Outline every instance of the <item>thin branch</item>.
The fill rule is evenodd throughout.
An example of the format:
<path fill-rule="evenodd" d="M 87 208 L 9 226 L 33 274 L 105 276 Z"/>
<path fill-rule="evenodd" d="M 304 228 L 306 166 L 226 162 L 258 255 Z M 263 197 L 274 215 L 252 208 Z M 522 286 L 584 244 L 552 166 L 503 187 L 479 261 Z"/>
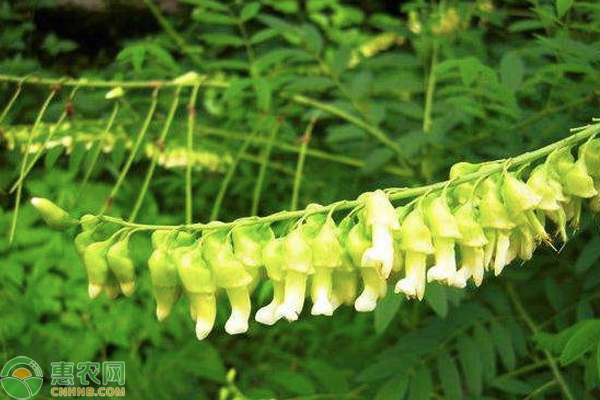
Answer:
<path fill-rule="evenodd" d="M 232 179 L 238 164 L 240 160 L 247 150 L 250 143 L 251 139 L 256 133 L 256 131 L 247 135 L 246 140 L 243 142 L 231 163 L 225 177 L 221 182 L 220 188 L 212 208 L 210 219 L 212 221 L 217 220 L 221 208 L 222 202 L 229 186 L 231 179 Z"/>
<path fill-rule="evenodd" d="M 349 114 L 342 110 L 330 104 L 325 103 L 309 98 L 305 96 L 296 94 L 290 97 L 292 101 L 302 104 L 311 106 L 326 112 L 337 116 L 364 130 L 380 142 L 389 148 L 394 151 L 400 161 L 406 165 L 407 161 L 400 146 L 394 141 L 388 137 L 388 135 L 379 128 L 368 123 L 361 119 Z"/>
<path fill-rule="evenodd" d="M 17 88 L 13 94 L 7 105 L 0 116 L 0 123 L 2 123 L 4 119 L 11 109 L 19 96 L 22 90 L 22 79 L 18 84 Z"/>
<path fill-rule="evenodd" d="M 19 179 L 14 183 L 9 192 L 12 193 L 23 181 L 28 175 L 36 164 L 44 152 L 45 147 L 53 138 L 55 133 L 60 127 L 63 123 L 67 117 L 69 113 L 66 105 L 65 108 L 57 121 L 54 125 L 49 127 L 48 133 L 45 138 L 43 143 L 35 154 L 33 158 L 26 168 L 23 176 L 19 177 Z M 72 102 L 77 91 L 79 87 L 74 87 L 68 97 L 67 105 Z M 30 150 L 28 148 L 24 151 L 28 152 Z"/>
<path fill-rule="evenodd" d="M 156 166 L 161 153 L 160 151 L 163 147 L 172 122 L 179 103 L 179 97 L 181 89 L 180 87 L 175 89 L 174 97 L 161 134 L 156 144 L 159 149 L 156 151 L 148 168 L 145 179 L 133 209 L 130 216 L 129 221 L 134 222 L 140 209 L 152 178 Z"/>
<path fill-rule="evenodd" d="M 28 153 L 27 149 L 29 149 L 32 143 L 35 131 L 39 125 L 50 103 L 56 94 L 58 89 L 54 88 L 49 94 L 43 104 L 30 131 L 28 140 L 26 146 L 26 150 L 23 156 L 21 165 L 19 178 L 20 182 L 17 187 L 17 192 L 16 196 L 12 222 L 9 235 L 9 245 L 12 244 L 16 230 L 20 205 L 22 194 L 23 182 L 24 184 L 23 178 L 25 174 L 28 158 Z"/>
<path fill-rule="evenodd" d="M 154 4 L 152 0 L 143 0 L 146 5 L 166 34 L 172 38 L 176 44 L 185 55 L 187 55 L 194 64 L 196 68 L 203 68 L 203 61 L 192 51 L 184 38 L 180 35 L 167 18 L 165 18 L 160 9 Z"/>
<path fill-rule="evenodd" d="M 186 175 L 186 223 L 191 224 L 193 219 L 192 200 L 192 163 L 191 163 L 193 148 L 193 138 L 196 115 L 196 100 L 200 85 L 197 85 L 193 87 L 188 106 L 188 118 L 187 141 L 187 154 Z"/>
<path fill-rule="evenodd" d="M 314 117 L 307 126 L 303 135 L 301 139 L 302 143 L 298 158 L 297 166 L 296 171 L 293 188 L 290 210 L 293 211 L 297 209 L 299 193 L 302 177 L 303 171 L 308 145 L 311 139 L 313 129 L 316 122 L 316 117 Z"/>
<path fill-rule="evenodd" d="M 257 213 L 260 200 L 263 183 L 265 178 L 267 165 L 269 161 L 270 156 L 275 139 L 280 126 L 280 122 L 276 121 L 273 124 L 269 138 L 269 141 L 266 146 L 263 152 L 262 157 L 262 163 L 260 168 L 258 177 L 255 185 L 251 210 L 251 215 L 255 216 Z"/>
<path fill-rule="evenodd" d="M 103 214 L 112 203 L 122 184 L 137 154 L 142 143 L 154 114 L 157 104 L 159 88 L 153 90 L 151 104 L 147 114 L 146 118 L 140 131 L 138 134 L 135 144 L 125 164 L 122 169 L 120 174 L 100 214 Z"/>
<path fill-rule="evenodd" d="M 341 164 L 359 168 L 363 168 L 367 162 L 362 160 L 347 156 L 338 154 L 334 154 L 315 149 L 306 149 L 307 156 L 316 158 Z M 248 136 L 242 133 L 207 125 L 197 124 L 198 128 L 206 135 L 210 135 L 234 139 L 244 141 Z M 386 166 L 381 170 L 387 173 L 394 175 L 406 177 L 413 175 L 412 171 L 394 166 Z M 289 152 L 299 153 L 300 149 L 296 146 L 278 141 L 274 141 L 273 146 L 281 150 Z M 251 144 L 264 144 L 268 143 L 268 139 L 260 136 L 255 136 L 250 138 Z"/>
<path fill-rule="evenodd" d="M 92 158 L 86 171 L 81 185 L 80 194 L 81 196 L 84 192 L 83 189 L 87 183 L 96 164 L 103 146 L 113 125 L 119 110 L 119 101 L 115 99 L 112 111 L 107 124 L 104 130 L 101 138 L 97 146 L 92 154 Z"/>
<path fill-rule="evenodd" d="M 433 96 L 435 89 L 436 81 L 435 70 L 438 60 L 438 42 L 434 39 L 432 51 L 430 68 L 429 72 L 424 109 L 423 126 L 422 128 L 424 133 L 426 134 L 430 133 L 432 124 L 433 100 Z"/>

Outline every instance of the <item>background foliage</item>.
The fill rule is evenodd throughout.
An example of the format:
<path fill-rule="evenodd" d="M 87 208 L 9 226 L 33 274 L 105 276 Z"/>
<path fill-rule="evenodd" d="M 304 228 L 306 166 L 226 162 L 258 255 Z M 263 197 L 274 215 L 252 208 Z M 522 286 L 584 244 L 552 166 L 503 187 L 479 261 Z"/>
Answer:
<path fill-rule="evenodd" d="M 547 144 L 598 114 L 600 78 L 600 5 L 594 1 L 574 0 L 395 2 L 319 0 L 235 1 L 186 0 L 162 9 L 148 0 L 137 3 L 107 1 L 92 11 L 52 0 L 22 0 L 0 4 L 0 74 L 79 77 L 109 80 L 170 80 L 192 69 L 212 79 L 199 90 L 193 188 L 194 221 L 207 221 L 215 214 L 224 221 L 255 213 L 262 215 L 293 207 L 293 182 L 301 182 L 297 206 L 353 198 L 364 191 L 393 186 L 413 186 L 446 178 L 449 166 L 458 161 L 476 162 L 506 157 Z M 113 104 L 103 98 L 108 88 L 81 87 L 70 101 L 70 87 L 61 87 L 35 132 L 32 125 L 52 87 L 28 83 L 1 124 L 0 183 L 0 361 L 25 353 L 40 363 L 48 377 L 50 362 L 126 360 L 128 398 L 215 398 L 219 392 L 229 398 L 495 399 L 598 398 L 600 283 L 598 221 L 588 217 L 559 254 L 546 248 L 525 265 L 513 265 L 501 279 L 487 278 L 481 288 L 458 291 L 429 284 L 425 302 L 405 302 L 398 296 L 388 296 L 374 313 L 362 314 L 342 308 L 329 318 L 305 316 L 293 324 L 281 322 L 270 328 L 252 322 L 248 335 L 230 336 L 220 332 L 227 312 L 223 303 L 217 330 L 205 341 L 197 342 L 184 304 L 163 324 L 155 321 L 145 260 L 150 250 L 148 241 L 138 237 L 134 246 L 141 273 L 138 290 L 132 299 L 88 300 L 84 272 L 71 245 L 75 231 L 60 235 L 46 228 L 29 205 L 21 208 L 13 247 L 7 243 L 16 197 L 8 192 L 17 179 L 28 134 L 41 146 L 50 128 L 68 110 L 52 148 L 47 148 L 25 181 L 23 198 L 44 195 L 77 215 L 102 209 L 152 102 L 152 88 L 130 89 L 122 99 L 114 126 L 104 135 Z M 141 207 L 140 221 L 152 223 L 184 222 L 186 113 L 180 105 L 165 145 L 170 162 L 160 161 Z M 176 90 L 172 87 L 161 87 L 143 150 L 111 205 L 109 214 L 127 217 L 134 206 Z M 0 106 L 5 107 L 18 86 L 1 75 Z M 240 159 L 218 211 L 214 205 L 227 171 Z M 260 198 L 254 195 L 262 164 L 267 166 Z M 307 158 L 301 176 L 294 178 L 302 147 Z M 264 302 L 270 289 L 260 287 L 253 301 Z M 183 88 L 180 103 L 188 102 L 190 88 Z"/>

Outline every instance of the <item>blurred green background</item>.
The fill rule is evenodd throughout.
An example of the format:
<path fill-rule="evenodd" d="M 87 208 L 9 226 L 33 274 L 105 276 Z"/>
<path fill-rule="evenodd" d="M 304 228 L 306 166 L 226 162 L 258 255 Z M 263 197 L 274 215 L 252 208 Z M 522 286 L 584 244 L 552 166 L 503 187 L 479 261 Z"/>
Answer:
<path fill-rule="evenodd" d="M 170 80 L 193 70 L 220 84 L 201 86 L 198 98 L 193 190 L 194 221 L 209 221 L 226 172 L 249 136 L 248 145 L 230 182 L 217 217 L 225 221 L 252 214 L 253 193 L 273 123 L 278 122 L 257 211 L 260 216 L 290 208 L 299 152 L 312 118 L 316 120 L 306 155 L 297 206 L 350 199 L 375 188 L 414 186 L 446 179 L 449 167 L 459 161 L 478 162 L 517 155 L 566 136 L 570 127 L 580 126 L 599 116 L 600 62 L 600 4 L 595 0 L 359 1 L 317 0 L 208 1 L 116 1 L 20 0 L 0 3 L 0 111 L 8 104 L 18 86 L 11 76 L 73 77 L 94 80 Z M 598 333 L 591 331 L 571 343 L 581 344 L 575 361 L 560 359 L 564 348 L 583 325 L 598 318 L 600 285 L 598 220 L 588 215 L 560 253 L 541 248 L 531 262 L 510 266 L 500 279 L 488 276 L 479 289 L 456 290 L 430 284 L 423 303 L 388 296 L 373 313 L 361 314 L 343 306 L 331 317 L 314 317 L 305 312 L 298 322 L 267 327 L 251 322 L 249 333 L 232 337 L 222 331 L 229 307 L 221 301 L 216 328 L 206 341 L 197 342 L 184 300 L 164 323 L 156 322 L 146 263 L 150 248 L 148 237 L 135 236 L 133 248 L 140 279 L 133 298 L 89 300 L 85 274 L 72 245 L 75 229 L 60 234 L 46 227 L 26 200 L 35 195 L 50 198 L 77 216 L 102 209 L 152 101 L 152 87 L 130 88 L 120 102 L 120 110 L 97 162 L 92 162 L 113 106 L 103 98 L 108 88 L 82 86 L 70 101 L 71 87 L 63 86 L 50 103 L 32 139 L 38 145 L 63 113 L 68 111 L 52 148 L 47 148 L 25 182 L 14 244 L 7 244 L 16 197 L 8 191 L 18 178 L 25 142 L 52 86 L 26 83 L 0 125 L 0 364 L 20 354 L 36 359 L 49 379 L 51 362 L 123 360 L 127 364 L 126 397 L 138 399 L 207 398 L 249 399 L 523 399 L 598 398 Z M 139 214 L 141 223 L 182 224 L 185 213 L 185 169 L 179 165 L 185 144 L 187 114 L 181 105 L 166 145 L 167 160 L 157 167 Z M 149 162 L 176 91 L 170 86 L 158 91 L 158 104 L 140 155 L 110 208 L 110 215 L 127 217 L 136 203 Z M 269 287 L 259 287 L 253 296 L 255 307 L 268 301 Z M 50 398 L 48 380 L 36 398 Z M 184 106 L 191 94 L 184 88 L 179 101 Z M 234 379 L 226 379 L 229 369 L 237 371 Z"/>

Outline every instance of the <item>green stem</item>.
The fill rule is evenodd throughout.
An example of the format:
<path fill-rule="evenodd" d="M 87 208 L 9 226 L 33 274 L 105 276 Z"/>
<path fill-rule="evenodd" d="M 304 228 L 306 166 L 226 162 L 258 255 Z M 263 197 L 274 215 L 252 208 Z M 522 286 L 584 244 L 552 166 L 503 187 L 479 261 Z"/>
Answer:
<path fill-rule="evenodd" d="M 542 393 L 549 389 L 553 387 L 557 384 L 556 380 L 552 379 L 554 380 L 549 381 L 535 389 L 530 394 L 526 396 L 523 400 L 530 400 L 535 398 Z"/>
<path fill-rule="evenodd" d="M 232 161 L 226 174 L 226 175 L 222 181 L 216 198 L 211 212 L 210 220 L 212 221 L 217 220 L 221 208 L 222 202 L 227 191 L 230 182 L 234 174 L 238 164 L 240 160 L 247 150 L 250 143 L 251 139 L 256 133 L 256 131 L 246 136 L 246 140 L 242 144 L 236 155 Z"/>
<path fill-rule="evenodd" d="M 15 102 L 19 96 L 22 90 L 22 81 L 20 81 L 8 104 L 7 105 L 0 116 L 0 123 L 2 123 L 4 119 L 9 112 L 12 108 Z"/>
<path fill-rule="evenodd" d="M 97 146 L 94 150 L 91 161 L 86 171 L 82 182 L 80 191 L 80 195 L 84 193 L 83 189 L 87 183 L 96 164 L 103 146 L 113 125 L 119 110 L 119 102 L 115 100 L 113 108 L 107 124 L 104 130 L 101 138 Z"/>
<path fill-rule="evenodd" d="M 458 178 L 414 188 L 395 188 L 387 190 L 388 196 L 392 202 L 404 199 L 417 197 L 425 194 L 438 192 L 446 188 L 453 187 L 462 183 L 473 181 L 501 172 L 506 168 L 506 163 L 510 161 L 510 166 L 515 167 L 532 162 L 551 153 L 557 149 L 573 145 L 600 133 L 600 123 L 590 125 L 577 133 L 534 151 L 524 153 L 509 160 L 502 159 L 487 163 L 485 170 L 463 175 Z M 307 217 L 314 214 L 327 213 L 333 210 L 343 210 L 355 208 L 362 205 L 362 200 L 342 200 L 322 207 L 309 210 L 283 211 L 263 217 L 252 216 L 225 223 L 218 222 L 200 223 L 185 225 L 154 225 L 132 224 L 116 217 L 100 216 L 104 221 L 128 227 L 138 228 L 142 230 L 162 230 L 183 229 L 195 231 L 229 229 L 235 226 L 242 226 L 258 224 L 268 224 L 279 221 Z"/>
<path fill-rule="evenodd" d="M 291 96 L 291 100 L 298 103 L 308 105 L 317 108 L 326 112 L 337 116 L 361 128 L 383 144 L 395 152 L 400 161 L 404 164 L 406 164 L 406 159 L 403 154 L 403 152 L 399 145 L 388 137 L 381 129 L 366 122 L 361 119 L 351 115 L 340 109 L 330 104 L 324 103 L 299 94 Z"/>
<path fill-rule="evenodd" d="M 16 230 L 20 205 L 22 194 L 23 182 L 23 178 L 25 175 L 25 171 L 28 159 L 28 150 L 31 146 L 35 131 L 39 125 L 51 101 L 57 93 L 57 89 L 53 89 L 47 97 L 42 106 L 37 116 L 29 135 L 22 161 L 20 171 L 19 179 L 21 183 L 17 187 L 17 192 L 16 196 L 12 222 L 9 235 L 9 245 L 12 244 Z"/>
<path fill-rule="evenodd" d="M 61 114 L 58 120 L 54 125 L 49 127 L 48 133 L 45 138 L 43 143 L 38 150 L 31 161 L 26 168 L 23 176 L 19 178 L 11 188 L 9 192 L 12 193 L 23 181 L 29 174 L 44 152 L 46 146 L 54 136 L 55 132 L 59 129 L 68 115 L 67 109 L 65 106 L 65 110 Z M 79 87 L 74 87 L 69 95 L 67 102 L 71 102 L 73 100 L 76 93 Z M 28 152 L 28 149 L 25 150 Z"/>
<path fill-rule="evenodd" d="M 145 179 L 129 219 L 133 223 L 140 209 L 147 191 L 157 163 L 160 155 L 160 148 L 155 153 L 148 168 Z M 175 90 L 174 97 L 164 126 L 157 144 L 159 146 L 163 146 L 173 120 L 179 103 L 179 98 L 181 87 L 177 87 Z"/>
<path fill-rule="evenodd" d="M 302 143 L 298 158 L 296 172 L 294 181 L 292 197 L 290 210 L 293 211 L 297 209 L 299 193 L 303 171 L 308 145 L 311 139 L 313 129 L 316 122 L 316 117 L 312 118 L 305 131 L 302 137 Z"/>
<path fill-rule="evenodd" d="M 111 205 L 127 174 L 135 158 L 144 139 L 149 126 L 154 114 L 157 104 L 159 88 L 153 90 L 151 104 L 145 120 L 136 140 L 135 144 L 118 178 L 118 179 L 110 193 L 108 200 L 105 204 L 100 214 L 104 214 L 109 205 Z"/>
<path fill-rule="evenodd" d="M 433 95 L 435 90 L 436 81 L 435 70 L 438 60 L 438 45 L 434 38 L 432 51 L 430 69 L 428 79 L 425 102 L 423 124 L 422 130 L 426 134 L 430 133 L 432 124 L 433 99 Z"/>
<path fill-rule="evenodd" d="M 174 41 L 181 51 L 189 57 L 195 65 L 196 67 L 200 68 L 204 65 L 202 61 L 192 50 L 191 52 L 189 46 L 186 41 L 174 28 L 168 19 L 164 17 L 160 9 L 150 0 L 143 0 L 146 5 L 157 21 L 162 28 Z"/>
<path fill-rule="evenodd" d="M 34 77 L 27 77 L 25 81 L 24 77 L 2 74 L 0 74 L 0 82 L 15 82 L 34 85 L 44 85 L 60 87 L 61 86 L 71 86 L 101 88 L 108 88 L 121 87 L 125 89 L 142 88 L 154 88 L 152 89 L 167 87 L 194 87 L 198 82 L 176 82 L 173 80 L 158 80 L 136 81 L 105 80 L 97 79 L 62 79 Z M 202 85 L 206 87 L 210 87 L 225 88 L 230 87 L 228 83 L 218 79 L 211 79 L 206 76 L 201 75 Z"/>
<path fill-rule="evenodd" d="M 257 215 L 261 194 L 262 188 L 266 174 L 266 171 L 270 156 L 275 139 L 280 126 L 279 122 L 275 121 L 270 133 L 269 140 L 263 152 L 262 157 L 262 161 L 257 180 L 255 185 L 251 210 L 251 215 Z"/>
<path fill-rule="evenodd" d="M 507 284 L 506 286 L 509 295 L 518 314 L 520 315 L 534 335 L 538 334 L 540 331 L 539 329 L 524 307 L 516 291 L 512 285 Z M 552 372 L 555 378 L 556 383 L 559 385 L 566 399 L 571 400 L 576 400 L 566 383 L 558 367 L 556 360 L 548 350 L 543 350 L 543 353 L 549 364 Z"/>
<path fill-rule="evenodd" d="M 187 153 L 186 174 L 186 224 L 191 224 L 193 219 L 192 206 L 192 161 L 191 163 L 193 148 L 193 138 L 196 114 L 196 108 L 195 110 L 197 96 L 200 85 L 197 85 L 193 87 L 188 106 L 188 118 L 187 141 Z"/>
<path fill-rule="evenodd" d="M 306 155 L 312 157 L 358 168 L 363 168 L 366 163 L 362 160 L 357 159 L 343 155 L 333 154 L 323 151 L 307 148 Z M 249 135 L 233 131 L 207 125 L 197 124 L 198 128 L 206 135 L 210 135 L 245 141 Z M 387 166 L 381 170 L 390 174 L 405 177 L 412 176 L 412 171 L 393 166 Z M 295 145 L 274 141 L 273 146 L 281 150 L 289 152 L 299 153 L 300 149 Z M 268 139 L 258 136 L 254 136 L 249 139 L 254 144 L 268 144 Z"/>

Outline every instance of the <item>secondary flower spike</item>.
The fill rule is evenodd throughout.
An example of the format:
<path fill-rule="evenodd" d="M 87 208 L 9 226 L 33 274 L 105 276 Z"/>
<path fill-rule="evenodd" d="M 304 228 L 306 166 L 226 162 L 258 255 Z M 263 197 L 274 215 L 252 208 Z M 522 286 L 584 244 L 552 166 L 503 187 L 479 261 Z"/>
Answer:
<path fill-rule="evenodd" d="M 394 262 L 393 231 L 398 230 L 400 228 L 397 216 L 394 208 L 385 194 L 381 189 L 374 192 L 363 194 L 365 200 L 364 219 L 365 227 L 370 233 L 372 241 L 372 246 L 363 253 L 361 260 L 361 267 L 378 268 L 383 278 L 387 278 L 390 274 L 392 270 Z"/>

